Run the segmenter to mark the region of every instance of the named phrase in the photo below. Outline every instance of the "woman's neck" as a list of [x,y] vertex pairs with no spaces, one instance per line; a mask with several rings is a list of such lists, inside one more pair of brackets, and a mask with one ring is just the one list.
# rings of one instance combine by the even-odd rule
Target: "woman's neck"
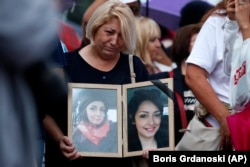
[[148,138],[143,138],[139,136],[140,142],[143,150],[148,149],[156,149],[157,147],[157,143],[154,137]]
[[101,71],[103,71],[107,72],[113,69],[117,63],[119,59],[119,56],[114,56],[114,58],[112,59],[104,59],[101,54],[100,56],[99,54],[91,44],[83,48],[79,51],[80,56],[90,65],[95,68]]

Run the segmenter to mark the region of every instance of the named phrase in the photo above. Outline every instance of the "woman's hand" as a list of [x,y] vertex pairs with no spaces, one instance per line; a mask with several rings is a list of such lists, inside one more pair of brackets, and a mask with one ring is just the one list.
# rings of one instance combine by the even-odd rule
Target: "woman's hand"
[[230,20],[235,20],[235,0],[227,0],[226,4],[226,8],[228,15],[228,16]]
[[242,30],[247,29],[249,29],[250,25],[250,20],[249,22],[250,14],[250,5],[249,0],[235,0],[235,17],[238,23],[241,30],[244,29]]
[[233,149],[232,144],[231,138],[227,123],[226,118],[225,116],[220,122],[220,132],[221,136],[220,149],[223,150],[231,151]]
[[148,159],[149,159],[149,151],[152,151],[156,149],[154,148],[148,148],[144,150],[143,149],[142,156],[143,158]]
[[59,142],[59,146],[63,155],[69,159],[72,160],[77,159],[82,157],[77,151],[75,148],[75,147],[71,141],[67,136],[63,136],[63,137]]

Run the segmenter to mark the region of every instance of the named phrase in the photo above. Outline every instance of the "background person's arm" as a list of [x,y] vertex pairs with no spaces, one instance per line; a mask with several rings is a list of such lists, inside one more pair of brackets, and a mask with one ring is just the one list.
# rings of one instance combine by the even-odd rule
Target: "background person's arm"
[[217,119],[220,125],[221,133],[221,148],[224,149],[230,149],[231,145],[230,134],[227,126],[226,117],[230,114],[226,107],[224,105],[218,98],[213,89],[207,80],[208,74],[205,70],[200,67],[193,64],[187,64],[185,81],[192,91],[198,100],[206,109],[211,114]]

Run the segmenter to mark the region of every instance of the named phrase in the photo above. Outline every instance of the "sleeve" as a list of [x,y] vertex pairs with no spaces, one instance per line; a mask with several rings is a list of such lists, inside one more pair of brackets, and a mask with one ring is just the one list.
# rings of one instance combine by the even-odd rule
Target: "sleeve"
[[186,61],[188,63],[194,64],[204,69],[209,73],[215,68],[218,56],[217,54],[217,50],[216,49],[220,46],[215,46],[218,44],[216,40],[217,36],[221,37],[218,33],[217,29],[220,28],[218,24],[218,19],[214,16],[215,17],[210,16],[206,22],[203,25],[197,37],[191,52],[189,56]]

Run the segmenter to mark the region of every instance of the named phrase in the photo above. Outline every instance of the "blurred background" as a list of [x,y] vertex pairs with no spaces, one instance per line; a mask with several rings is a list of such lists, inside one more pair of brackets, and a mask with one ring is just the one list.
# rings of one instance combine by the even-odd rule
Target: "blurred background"
[[[168,0],[140,0],[141,4],[141,15],[146,16],[152,18],[161,26],[162,34],[162,42],[166,48],[172,45],[172,40],[177,29],[185,24],[196,22],[204,13],[206,11],[218,3],[221,0],[174,0],[176,1]],[[94,0],[60,0],[62,5],[62,10],[60,18],[62,24],[60,34],[60,39],[66,44],[69,51],[76,49],[80,45],[83,35],[81,24],[82,24],[82,18],[84,13]]]

